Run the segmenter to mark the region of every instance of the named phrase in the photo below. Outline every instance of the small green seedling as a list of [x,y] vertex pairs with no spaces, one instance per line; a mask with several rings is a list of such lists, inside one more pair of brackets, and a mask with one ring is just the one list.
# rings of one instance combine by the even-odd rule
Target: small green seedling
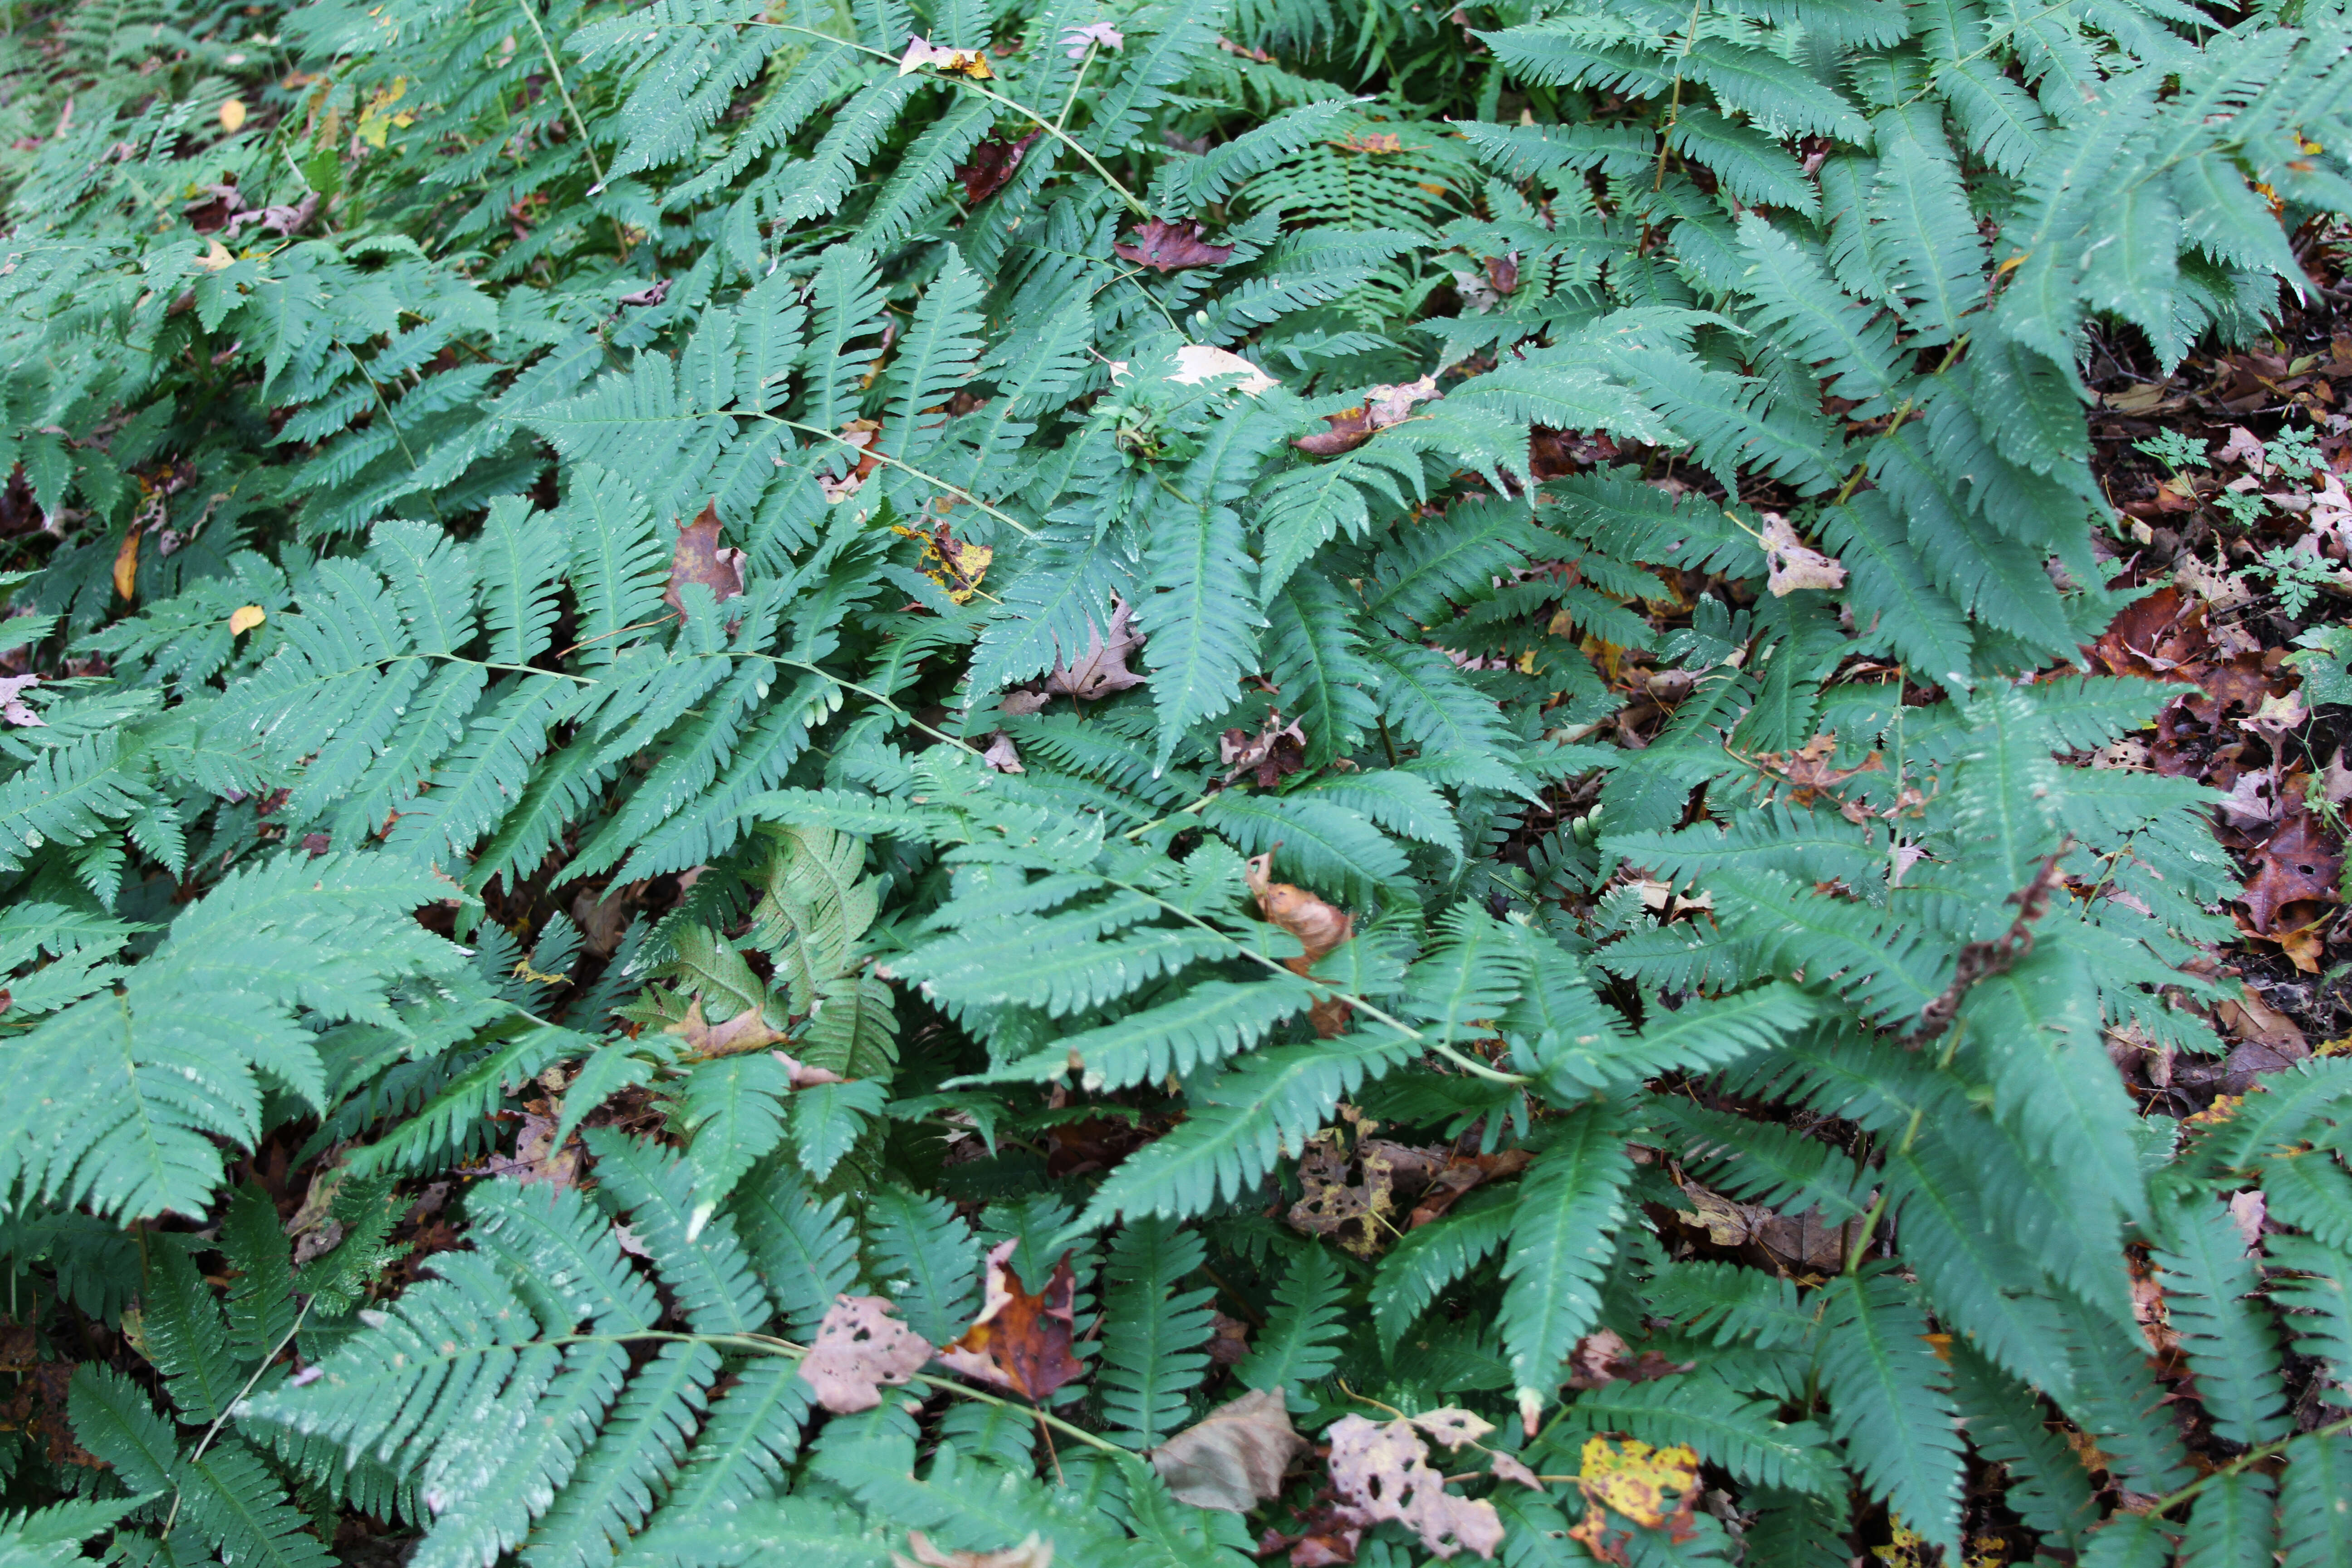
[[2234,523],[2242,528],[2251,528],[2262,520],[2269,509],[2268,500],[2258,492],[2251,491],[2223,490],[2212,499],[2230,517]]
[[2136,441],[2134,445],[2137,449],[2152,457],[2176,475],[2189,468],[2204,467],[2204,452],[2201,445],[2177,431],[2167,429],[2151,437]]
[[2298,619],[2325,585],[2336,578],[2334,563],[2310,553],[2280,547],[2264,552],[2257,565],[2248,569],[2266,572],[2272,579],[2273,591],[2285,615]]
[[2265,462],[2282,473],[2307,481],[2325,467],[2314,437],[2307,428],[2284,429],[2264,447]]

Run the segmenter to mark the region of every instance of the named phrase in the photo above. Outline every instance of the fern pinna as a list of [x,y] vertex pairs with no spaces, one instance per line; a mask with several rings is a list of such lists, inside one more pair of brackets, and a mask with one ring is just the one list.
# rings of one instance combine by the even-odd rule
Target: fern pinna
[[2168,4],[1509,0],[1464,10],[1297,0],[682,0],[173,7],[35,4],[5,43],[6,620],[0,1229],[16,1399],[0,1438],[0,1556],[313,1565],[398,1546],[420,1568],[736,1564],[795,1552],[843,1568],[1380,1562],[1466,1552],[1536,1564],[1890,1561],[2338,1563],[2352,1558],[2347,1058],[2317,1056],[2184,1125],[2137,1111],[2106,1058],[2109,1032],[2206,1055],[2231,872],[2186,780],[2063,763],[2144,725],[2175,689],[2078,662],[2118,609],[2084,405],[2084,332],[2130,335],[2159,366],[2255,331],[2305,277],[2289,237],[2346,202],[2347,19],[2333,3],[2234,13]]

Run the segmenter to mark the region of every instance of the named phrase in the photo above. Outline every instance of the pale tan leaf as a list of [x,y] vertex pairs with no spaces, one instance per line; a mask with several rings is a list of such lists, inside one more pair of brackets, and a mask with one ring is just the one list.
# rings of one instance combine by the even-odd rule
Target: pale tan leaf
[[1291,1426],[1282,1388],[1252,1392],[1228,1403],[1150,1454],[1150,1462],[1176,1499],[1201,1507],[1242,1514],[1279,1494],[1285,1471],[1307,1444]]
[[932,1347],[894,1314],[892,1304],[880,1297],[844,1295],[838,1296],[823,1321],[815,1342],[800,1364],[799,1376],[812,1387],[823,1407],[835,1414],[850,1414],[878,1406],[881,1387],[902,1385],[932,1356]]

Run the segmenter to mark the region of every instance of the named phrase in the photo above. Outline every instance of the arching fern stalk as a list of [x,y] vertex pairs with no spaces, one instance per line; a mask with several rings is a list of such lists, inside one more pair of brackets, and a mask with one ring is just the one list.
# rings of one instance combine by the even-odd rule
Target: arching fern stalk
[[[2231,875],[2186,781],[2060,763],[2143,724],[2176,689],[2074,664],[2129,595],[2105,588],[2079,353],[2087,323],[2137,336],[2159,363],[2255,330],[2302,274],[2288,236],[2344,201],[2348,23],[2329,5],[2238,20],[2170,4],[1402,5],[393,3],[181,16],[43,7],[5,42],[10,517],[5,692],[0,1240],[26,1389],[1,1451],[10,1558],[325,1563],[356,1534],[414,1537],[419,1568],[886,1561],[1011,1568],[1456,1552],[1534,1563],[1832,1563],[1892,1541],[2126,1564],[2352,1558],[2347,1068],[2316,1058],[2188,1128],[2136,1112],[2101,1044],[2110,1027],[2199,1052]],[[1832,1238],[1790,1278],[1722,1243],[1766,1211]],[[2153,1281],[2180,1358],[2158,1386],[2136,1320]],[[1641,747],[1606,744],[1636,679],[1664,714]],[[838,1394],[848,1323],[869,1403]],[[2224,1197],[2265,1198],[2252,1253]]]

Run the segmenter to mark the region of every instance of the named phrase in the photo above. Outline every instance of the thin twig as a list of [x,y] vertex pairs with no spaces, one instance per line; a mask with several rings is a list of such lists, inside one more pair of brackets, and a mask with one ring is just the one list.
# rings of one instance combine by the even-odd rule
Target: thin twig
[[[250,1393],[264,1374],[293,1341],[302,1326],[314,1297],[303,1300],[294,1322],[286,1334],[260,1363],[235,1397],[229,1401],[208,1427],[187,1458],[182,1469],[192,1468],[208,1448],[233,1411]],[[172,1504],[161,1533],[168,1541],[183,1500],[183,1487],[175,1484]]]

